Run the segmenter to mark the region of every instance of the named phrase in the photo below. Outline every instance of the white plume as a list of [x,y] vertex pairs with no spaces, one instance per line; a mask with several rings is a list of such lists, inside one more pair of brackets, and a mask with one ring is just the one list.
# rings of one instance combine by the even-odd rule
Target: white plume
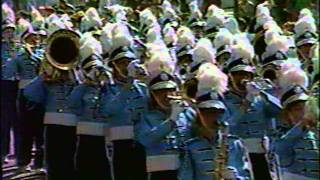
[[280,36],[280,33],[277,31],[272,30],[274,29],[269,29],[265,31],[264,35],[265,39],[265,43],[268,44],[272,41],[270,40],[272,40]]
[[150,59],[145,63],[145,67],[147,68],[150,78],[151,79],[159,75],[160,73],[165,72],[171,74],[174,72],[175,67],[175,63],[171,58],[169,51],[166,49],[162,49],[164,50],[157,51],[152,52]]
[[231,46],[231,59],[235,60],[241,58],[241,59],[245,59],[251,61],[254,56],[254,50],[253,46],[252,46],[247,38],[248,37],[242,36],[235,36],[235,44]]
[[92,7],[91,7],[85,12],[85,16],[81,19],[81,22],[80,27],[82,31],[87,31],[91,28],[96,27],[100,28],[102,25],[103,24],[101,19],[96,9]]
[[206,22],[207,24],[206,28],[208,29],[212,27],[219,26],[223,26],[226,20],[226,16],[221,14],[215,14],[213,15],[208,17]]
[[274,20],[268,20],[270,21],[266,21],[263,25],[263,29],[267,30],[271,30],[275,32],[279,32],[277,33],[282,34],[283,32],[282,30]]
[[288,43],[288,39],[284,36],[275,36],[270,42],[267,46],[266,49],[266,56],[274,55],[276,52],[280,51],[284,53],[286,53],[289,49]]
[[300,69],[302,65],[300,61],[298,59],[294,58],[291,58],[287,60],[280,64],[280,68],[279,73],[282,74],[292,68],[296,68]]
[[271,15],[270,11],[268,7],[266,7],[266,4],[259,4],[256,9],[256,17],[263,15],[267,15],[270,16]]
[[192,57],[194,61],[195,64],[198,64],[203,62],[207,62],[216,63],[215,56],[216,50],[214,49],[210,40],[206,38],[201,38],[197,43],[194,49]]
[[102,47],[101,43],[90,34],[88,33],[87,33],[81,38],[80,43],[81,41],[80,48],[80,53],[81,61],[85,60],[87,58],[93,54],[101,55],[102,53]]
[[173,10],[175,9],[169,8],[165,9],[163,9],[163,14],[164,18],[171,18],[175,19],[178,18],[178,17],[175,11]]
[[233,34],[231,34],[229,30],[225,28],[220,28],[216,35],[215,39],[214,40],[214,47],[217,49],[221,47],[222,46],[227,45],[231,45],[233,42]]
[[18,37],[20,38],[22,34],[28,30],[29,31],[33,31],[33,30],[32,26],[30,22],[22,18],[20,18],[17,23],[16,27],[16,31],[15,32],[17,36]]
[[203,16],[198,6],[198,2],[195,0],[190,3],[189,4],[189,9],[191,13],[191,15],[190,19],[202,19]]
[[145,25],[148,26],[149,26],[156,23],[157,22],[157,18],[155,16],[149,8],[147,8],[145,9],[139,13],[140,27],[141,25],[141,27]]
[[194,46],[195,42],[195,37],[191,30],[187,27],[185,26],[181,26],[177,31],[178,41],[178,45],[181,47],[188,45]]
[[45,21],[44,17],[43,17],[37,9],[33,6],[31,6],[32,11],[31,9],[32,24],[34,28],[38,29],[43,28]]
[[232,18],[228,18],[224,23],[225,28],[226,28],[233,34],[241,33],[240,32],[239,25],[237,21],[233,16]]
[[47,32],[49,37],[53,32],[54,32],[60,29],[65,29],[72,30],[72,26],[71,28],[68,24],[66,24],[60,19],[55,19],[50,23],[49,22],[48,27]]
[[256,24],[255,26],[256,28],[262,26],[267,22],[269,21],[273,21],[273,17],[269,15],[265,14],[262,14],[256,18]]
[[154,42],[159,40],[162,39],[161,31],[160,27],[156,26],[154,26],[150,28],[147,32],[146,36],[147,42]]
[[212,91],[216,92],[221,95],[228,90],[228,76],[224,73],[215,65],[211,63],[205,63],[200,66],[198,71],[196,77],[198,81],[197,93],[197,97]]
[[111,33],[114,26],[114,24],[110,23],[106,23],[104,27],[103,26],[100,38],[100,41],[102,45],[103,49],[104,54],[105,53],[109,53],[112,47],[112,33]]
[[171,4],[168,0],[164,0],[162,4],[162,9],[172,9],[173,8]]
[[176,45],[176,44],[178,40],[178,38],[173,27],[172,27],[168,24],[164,27],[163,32],[164,36],[164,40],[167,45],[171,43],[173,44],[171,45]]
[[305,8],[301,10],[300,11],[298,19],[300,19],[306,16],[314,17],[313,16],[313,15],[311,11],[309,10],[311,9]]
[[53,21],[60,19],[57,14],[53,13],[54,14],[50,14],[46,19],[46,22],[49,24]]
[[216,14],[220,14],[221,15],[225,14],[225,11],[222,9],[213,4],[208,7],[206,16],[207,18],[212,16]]
[[133,10],[131,8],[122,6],[118,4],[116,4],[114,5],[108,6],[107,9],[111,11],[112,16],[115,17],[116,20],[125,20],[126,18],[127,13]]
[[[163,42],[165,41],[160,40],[158,41],[157,41],[149,43],[146,44],[146,51],[149,57],[150,57],[155,53],[161,52],[163,50],[167,50],[167,47],[165,43]],[[149,60],[148,58],[147,60]]]
[[308,87],[309,83],[307,74],[300,68],[293,67],[289,69],[281,74],[279,78],[279,84],[281,89],[282,95],[289,90],[295,85],[299,85],[306,88]]
[[133,44],[133,39],[128,28],[125,24],[121,23],[116,23],[113,28],[112,31],[112,32],[113,50],[123,46],[126,46],[131,47]]
[[297,21],[295,25],[294,30],[296,37],[298,37],[304,33],[304,32],[309,31],[313,33],[316,33],[317,29],[315,22],[315,19],[309,16],[306,16],[302,18]]
[[15,19],[15,14],[12,8],[5,2],[3,3],[2,4],[2,21],[6,20],[10,22],[11,23],[15,23],[16,17]]

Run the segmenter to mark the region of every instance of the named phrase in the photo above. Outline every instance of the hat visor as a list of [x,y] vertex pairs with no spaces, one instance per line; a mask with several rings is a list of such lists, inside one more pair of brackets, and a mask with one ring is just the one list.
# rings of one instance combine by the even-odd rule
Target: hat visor
[[231,55],[231,49],[227,48],[228,49],[224,49],[218,52],[217,51],[216,57],[218,57],[225,53],[230,53]]
[[191,50],[180,51],[182,52],[177,53],[177,57],[181,57],[185,55],[191,55],[192,57],[193,53],[193,49],[189,49]]
[[303,93],[299,94],[292,96],[285,101],[283,102],[283,106],[286,107],[287,105],[297,101],[305,101],[309,99],[309,96],[307,94]]
[[16,29],[15,25],[11,24],[13,25],[10,24],[5,26],[4,25],[3,30],[8,29],[12,28],[10,29]]
[[297,47],[308,44],[316,44],[317,43],[317,39],[311,38],[309,39],[303,39],[297,42],[296,45]]
[[263,67],[268,66],[266,65],[271,65],[280,66],[283,62],[284,64],[285,60],[275,60],[273,61],[272,61],[263,65]]
[[254,73],[255,72],[255,68],[251,66],[247,65],[238,65],[234,67],[229,70],[229,72],[244,71]]
[[207,22],[201,21],[197,21],[192,23],[191,22],[190,27],[205,27],[206,23]]
[[177,86],[176,82],[172,81],[161,81],[163,82],[159,82],[155,84],[154,84],[149,88],[152,90],[166,89],[170,89],[177,88]]
[[125,58],[132,60],[136,59],[135,55],[131,52],[129,51],[125,51],[127,52],[122,52],[117,54],[114,58],[111,59],[111,61],[113,61]]
[[198,108],[209,109],[209,108],[222,109],[226,110],[227,109],[225,105],[220,101],[216,100],[210,100],[202,102],[197,105]]

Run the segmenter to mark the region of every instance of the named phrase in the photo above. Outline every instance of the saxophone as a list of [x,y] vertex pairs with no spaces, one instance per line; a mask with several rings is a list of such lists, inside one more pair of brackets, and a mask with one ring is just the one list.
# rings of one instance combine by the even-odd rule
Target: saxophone
[[228,124],[225,122],[221,122],[223,123],[220,127],[218,131],[218,137],[219,135],[218,142],[218,146],[215,148],[217,149],[215,159],[213,162],[215,166],[213,167],[215,167],[213,175],[213,180],[222,180],[226,177],[224,177],[224,172],[226,168],[228,160]]

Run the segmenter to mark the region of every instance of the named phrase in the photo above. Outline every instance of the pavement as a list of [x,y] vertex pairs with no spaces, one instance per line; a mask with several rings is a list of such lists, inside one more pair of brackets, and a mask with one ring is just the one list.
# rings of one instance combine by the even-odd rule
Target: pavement
[[[15,156],[13,155],[14,153],[14,148],[13,141],[11,141],[10,144],[10,153],[4,161],[3,163],[2,161],[2,180],[45,180],[46,178],[46,173],[45,169],[32,169],[31,166],[29,167],[20,168],[17,166]],[[11,134],[11,140],[13,139],[12,132]],[[32,152],[32,155],[34,155],[34,152]],[[31,163],[33,161],[32,159]]]

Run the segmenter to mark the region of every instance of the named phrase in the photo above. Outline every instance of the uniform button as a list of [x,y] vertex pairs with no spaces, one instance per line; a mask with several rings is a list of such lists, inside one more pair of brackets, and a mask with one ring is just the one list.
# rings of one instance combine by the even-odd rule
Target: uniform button
[[63,109],[58,109],[58,112],[61,112],[59,113],[63,112]]

